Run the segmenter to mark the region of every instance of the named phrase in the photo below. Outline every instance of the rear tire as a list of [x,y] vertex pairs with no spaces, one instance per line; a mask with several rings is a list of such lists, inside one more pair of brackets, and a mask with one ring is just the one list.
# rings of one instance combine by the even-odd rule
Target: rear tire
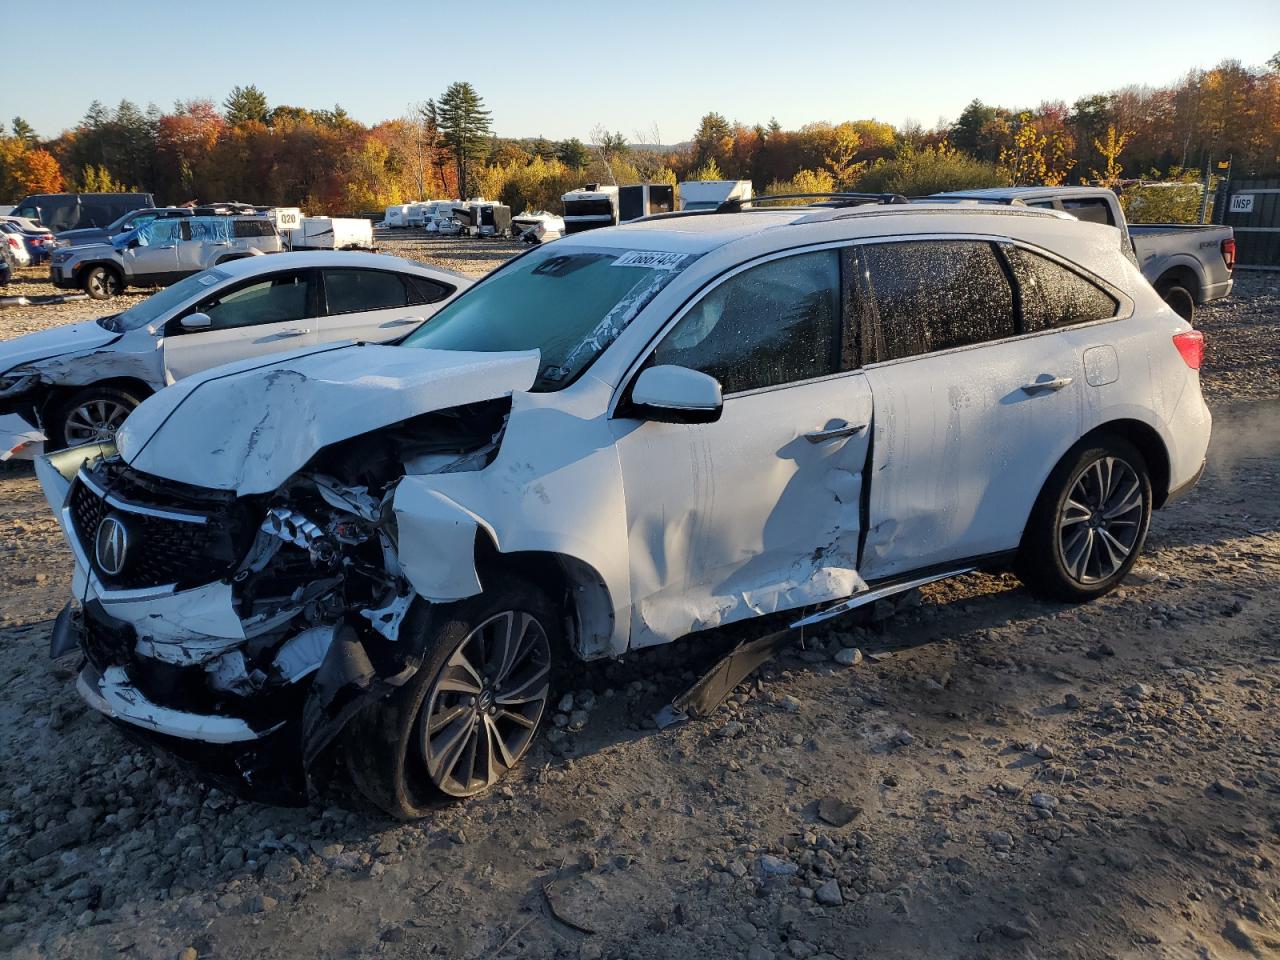
[[432,607],[416,627],[420,637],[400,636],[401,644],[422,640],[423,662],[409,682],[355,716],[343,732],[343,755],[353,783],[370,802],[401,821],[423,817],[441,800],[471,797],[495,785],[530,750],[550,703],[553,651],[559,648],[559,621],[550,602],[537,589],[516,579],[505,579],[500,587],[455,603]]
[[1124,579],[1142,551],[1149,526],[1152,507],[1152,489],[1147,464],[1138,449],[1120,436],[1104,436],[1084,439],[1063,457],[1044,485],[1027,524],[1015,563],[1016,573],[1031,592],[1039,598],[1073,602],[1087,601],[1106,594]]
[[1189,322],[1193,321],[1195,310],[1195,301],[1193,296],[1187,288],[1176,282],[1170,282],[1161,285],[1159,292],[1161,297],[1180,317]]
[[124,289],[124,285],[118,272],[109,266],[100,265],[92,267],[84,273],[82,283],[83,289],[93,300],[108,300],[121,293]]
[[49,419],[47,434],[50,450],[94,442],[114,442],[115,433],[127,417],[145,398],[134,391],[108,386],[92,386],[79,391],[55,407]]

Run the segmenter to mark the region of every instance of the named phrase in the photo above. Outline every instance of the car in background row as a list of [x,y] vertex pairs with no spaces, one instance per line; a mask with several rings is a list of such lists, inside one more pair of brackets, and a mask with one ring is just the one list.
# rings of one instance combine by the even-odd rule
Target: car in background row
[[129,231],[157,219],[164,219],[190,217],[196,213],[192,207],[150,207],[129,211],[105,227],[84,227],[61,232],[56,239],[59,246],[73,246],[87,243],[107,241],[116,236]]
[[56,240],[51,232],[37,226],[25,226],[30,222],[23,219],[0,216],[0,232],[19,236],[29,256],[30,264],[37,265],[49,259],[56,245]]
[[90,243],[59,249],[52,256],[49,280],[60,289],[82,289],[94,299],[108,300],[130,286],[165,286],[210,267],[247,257],[281,252],[284,247],[273,222],[266,216],[216,216],[153,220],[106,242]]
[[1117,196],[1111,189],[1092,187],[1008,187],[980,189],[941,194],[936,197],[1017,203],[1035,208],[1061,210],[1081,220],[1115,227],[1120,231],[1122,248],[1133,255],[1142,273],[1165,301],[1184,319],[1192,320],[1196,306],[1230,294],[1232,287],[1236,248],[1233,229],[1229,226],[1210,224],[1130,224]]
[[26,267],[32,265],[32,258],[21,231],[13,225],[0,221],[0,244],[4,244],[8,248],[9,255],[18,267]]
[[14,208],[13,215],[27,218],[56,233],[81,227],[106,227],[128,211],[157,206],[151,193],[62,193],[58,194],[37,194],[28,196]]
[[57,327],[0,343],[0,414],[19,414],[27,425],[44,429],[50,449],[108,439],[140,401],[170,383],[215,366],[277,352],[345,340],[385,342],[408,334],[473,281],[460,275],[389,256],[327,251],[240,259],[188,277],[121,313],[78,324]]

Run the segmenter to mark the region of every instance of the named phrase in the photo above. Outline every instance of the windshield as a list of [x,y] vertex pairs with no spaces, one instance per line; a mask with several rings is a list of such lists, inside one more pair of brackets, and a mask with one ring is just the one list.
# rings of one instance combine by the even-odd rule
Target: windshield
[[229,278],[230,274],[214,268],[188,277],[160,291],[120,314],[101,318],[97,321],[99,325],[112,332],[123,332],[151,324],[196,295],[206,292],[219,283]]
[[404,347],[487,352],[540,350],[542,366],[533,390],[550,392],[567,386],[595,360],[660,290],[697,258],[693,254],[567,246],[561,241],[537,249],[513,261],[447,305],[426,324],[403,341]]

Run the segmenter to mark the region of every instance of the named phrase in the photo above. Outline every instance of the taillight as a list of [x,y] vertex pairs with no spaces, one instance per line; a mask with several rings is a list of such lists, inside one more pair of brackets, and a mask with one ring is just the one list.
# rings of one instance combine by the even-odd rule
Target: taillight
[[1174,335],[1172,339],[1174,344],[1187,366],[1194,370],[1199,370],[1203,361],[1204,351],[1204,336],[1202,332],[1197,330],[1190,330]]
[[1228,270],[1233,270],[1236,257],[1236,242],[1234,237],[1221,240],[1221,254]]
[[8,235],[8,241],[10,246],[16,249],[20,248],[21,244],[20,239],[12,235]]

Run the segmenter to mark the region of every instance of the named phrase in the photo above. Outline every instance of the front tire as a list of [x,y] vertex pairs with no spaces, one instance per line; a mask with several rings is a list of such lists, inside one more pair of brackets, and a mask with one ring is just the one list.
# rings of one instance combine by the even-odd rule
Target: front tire
[[471,797],[490,788],[510,771],[530,749],[551,697],[552,651],[558,648],[558,620],[550,603],[533,587],[510,578],[499,588],[456,603],[432,607],[416,627],[419,637],[400,636],[400,643],[423,641],[423,663],[410,681],[356,716],[343,733],[343,754],[353,783],[368,800],[393,817],[404,820],[420,818],[442,799]]
[[123,290],[123,283],[118,272],[111,267],[99,265],[92,267],[83,275],[83,289],[93,300],[108,300],[120,294]]
[[1073,602],[1088,601],[1109,592],[1124,579],[1142,551],[1149,526],[1152,507],[1152,491],[1148,467],[1139,450],[1122,437],[1106,436],[1084,440],[1065,455],[1046,482],[1029,519],[1017,557],[1016,573],[1032,593],[1040,598]]
[[95,386],[80,390],[56,407],[49,423],[48,438],[51,450],[94,442],[113,442],[117,431],[127,417],[145,398],[132,391],[115,387]]

